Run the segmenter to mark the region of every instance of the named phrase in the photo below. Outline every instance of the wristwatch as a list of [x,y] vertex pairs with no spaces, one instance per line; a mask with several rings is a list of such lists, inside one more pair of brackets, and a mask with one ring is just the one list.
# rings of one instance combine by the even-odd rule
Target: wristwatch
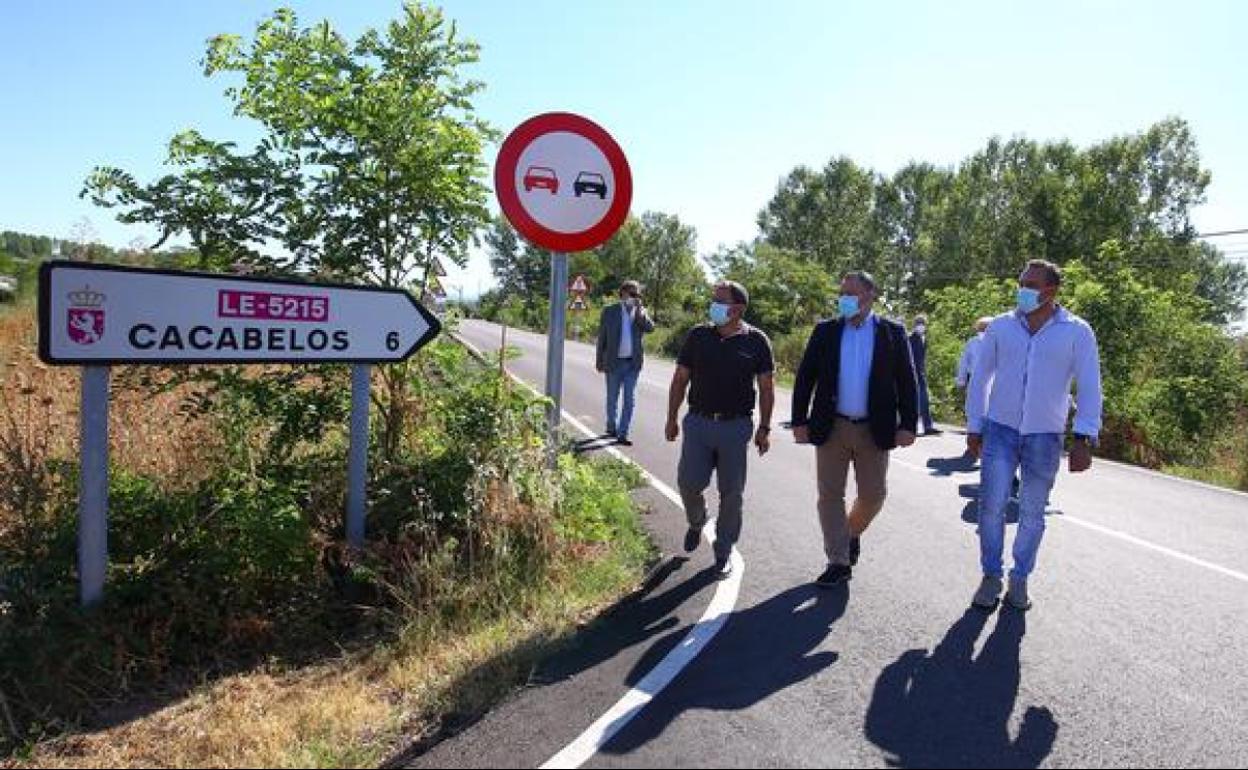
[[767,425],[760,425],[757,429],[765,432],[770,433],[771,429],[771,427]]

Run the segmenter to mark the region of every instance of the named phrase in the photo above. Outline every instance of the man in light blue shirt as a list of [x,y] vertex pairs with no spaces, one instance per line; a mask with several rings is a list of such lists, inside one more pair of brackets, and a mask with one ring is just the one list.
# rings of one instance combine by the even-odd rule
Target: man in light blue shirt
[[[838,305],[841,317],[816,324],[796,373],[791,422],[796,443],[816,446],[817,505],[827,566],[815,581],[820,588],[833,588],[849,580],[861,554],[861,537],[883,507],[887,494],[887,474],[890,450],[914,444],[918,404],[911,351],[902,325],[875,315],[872,310],[877,294],[875,279],[863,270],[844,275]],[[850,465],[854,468],[856,497],[847,511],[845,495]]]
[[994,318],[986,330],[967,392],[968,453],[982,457],[979,514],[979,532],[983,578],[972,604],[983,609],[994,609],[1002,591],[1005,514],[1014,472],[1021,467],[1018,531],[1015,540],[1007,604],[1024,611],[1031,606],[1027,581],[1034,567],[1045,527],[1045,507],[1058,471],[1070,409],[1071,383],[1077,385],[1077,413],[1069,464],[1071,472],[1083,472],[1091,466],[1091,445],[1096,442],[1101,426],[1102,394],[1096,335],[1087,323],[1055,302],[1062,278],[1058,266],[1042,260],[1031,260],[1020,277],[1016,310]]

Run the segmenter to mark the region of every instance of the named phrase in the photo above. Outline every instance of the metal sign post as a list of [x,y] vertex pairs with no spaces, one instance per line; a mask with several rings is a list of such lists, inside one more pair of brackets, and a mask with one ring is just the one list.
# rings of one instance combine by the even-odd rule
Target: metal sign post
[[550,463],[554,464],[557,450],[557,431],[561,418],[561,409],[564,351],[564,339],[566,332],[566,293],[568,266],[568,254],[556,251],[552,256],[550,294],[550,326],[548,340],[545,394],[553,402],[547,409],[548,435],[552,438],[548,444]]
[[80,599],[83,606],[90,606],[102,599],[107,567],[108,442],[109,386],[110,369],[106,366],[87,366],[82,368],[80,426],[81,462],[79,482],[78,531],[78,547]]
[[348,462],[348,486],[346,532],[348,544],[358,549],[364,545],[366,499],[371,367],[367,364],[356,364],[352,366],[351,376],[352,382],[350,424],[350,438]]

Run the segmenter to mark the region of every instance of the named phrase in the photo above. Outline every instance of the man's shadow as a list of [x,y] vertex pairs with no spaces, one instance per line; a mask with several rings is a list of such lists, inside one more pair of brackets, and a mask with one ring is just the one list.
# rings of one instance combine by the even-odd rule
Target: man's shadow
[[956,473],[974,473],[979,471],[979,464],[976,458],[968,454],[963,454],[955,457],[941,458],[930,458],[925,465],[932,470],[931,476],[944,477],[949,477]]
[[574,454],[581,455],[604,449],[618,444],[619,442],[617,438],[608,434],[603,434],[590,438],[576,440],[571,443],[569,448]]
[[[979,518],[979,510],[980,484],[975,482],[970,484],[959,484],[959,496],[966,500],[961,516],[962,520],[969,524],[978,524]],[[1005,514],[1007,524],[1017,524],[1019,519],[1019,504],[1017,498],[1011,497],[1007,502]]]
[[1010,610],[998,612],[996,625],[977,656],[973,656],[975,644],[992,614],[970,607],[933,650],[911,649],[884,670],[877,679],[863,729],[867,738],[886,752],[889,767],[926,768],[1037,767],[1053,749],[1058,727],[1049,708],[1028,706],[1016,736],[1011,735],[1010,725],[1021,679],[1020,647],[1026,628],[1025,614]]
[[[828,591],[809,585],[795,587],[747,609],[733,613],[724,628],[686,668],[600,750],[609,754],[627,754],[656,738],[682,713],[691,709],[736,710],[746,709],[789,687],[814,676],[838,659],[838,653],[818,650],[834,624],[845,612],[849,598],[849,586],[845,584]],[[628,681],[635,686],[689,630],[683,627],[654,645],[636,665]]]
[[674,614],[698,593],[715,582],[715,574],[710,568],[692,572],[690,559],[677,555],[661,562],[638,589],[605,611],[564,646],[540,665],[531,678],[531,684],[545,684],[569,678],[612,658],[624,650],[653,638],[677,626],[680,622]]
[[[709,568],[694,571],[688,558],[679,555],[658,563],[638,589],[606,610],[586,626],[558,645],[538,664],[529,679],[529,686],[541,686],[568,679],[615,657],[626,650],[671,630],[680,624],[677,613],[683,610],[693,613],[694,608],[686,606],[698,593],[715,582],[715,572]],[[471,727],[486,715],[486,710],[480,708],[466,713],[451,713],[428,735],[383,763],[382,767],[406,767],[442,741]],[[474,671],[465,676],[477,676]]]

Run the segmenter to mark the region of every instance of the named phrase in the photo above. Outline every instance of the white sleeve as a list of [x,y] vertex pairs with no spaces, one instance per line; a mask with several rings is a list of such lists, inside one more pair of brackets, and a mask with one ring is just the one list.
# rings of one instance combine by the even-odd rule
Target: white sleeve
[[1085,333],[1079,337],[1075,352],[1074,373],[1077,391],[1076,402],[1077,406],[1073,432],[1093,437],[1098,438],[1102,422],[1103,398],[1098,347],[1094,331],[1088,326],[1084,326]]
[[971,340],[966,343],[959,361],[956,372],[956,384],[960,387],[965,387],[967,383],[968,378],[971,374],[970,367],[972,363],[972,352],[975,340]]
[[967,392],[965,408],[968,422],[967,429],[969,433],[981,433],[988,406],[989,385],[994,379],[998,356],[997,349],[998,343],[995,325],[990,325],[977,350],[975,365]]

